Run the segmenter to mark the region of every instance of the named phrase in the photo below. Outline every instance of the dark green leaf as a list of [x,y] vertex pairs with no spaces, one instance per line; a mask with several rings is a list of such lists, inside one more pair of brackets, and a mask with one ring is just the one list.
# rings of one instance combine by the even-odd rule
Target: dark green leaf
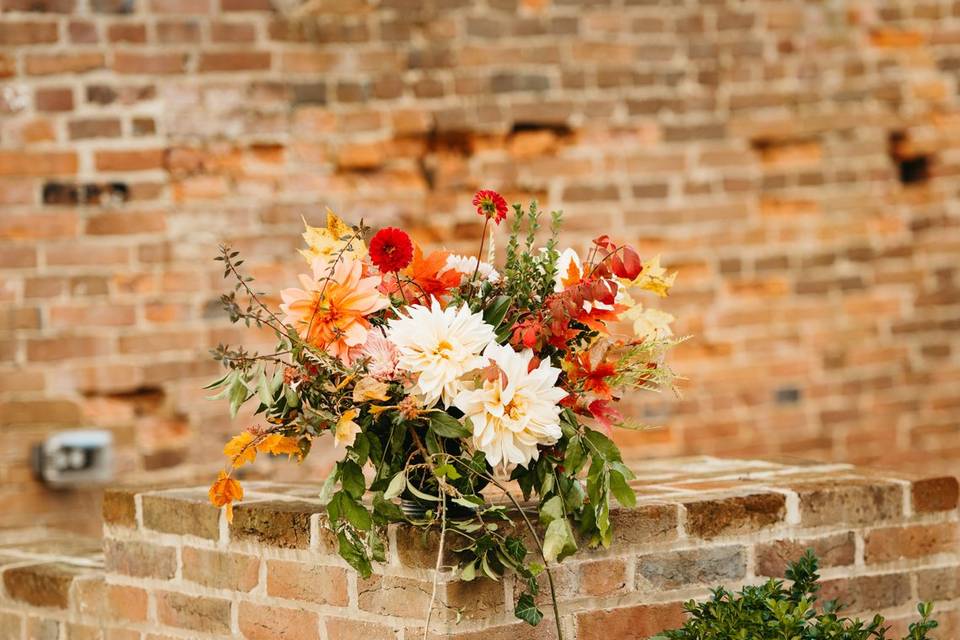
[[543,617],[543,613],[536,605],[532,595],[525,592],[518,599],[515,609],[515,616],[533,626],[538,625]]
[[447,438],[464,438],[472,435],[472,431],[464,424],[455,418],[442,411],[436,411],[430,414],[430,429],[439,436]]
[[345,460],[340,463],[341,477],[341,485],[346,492],[352,497],[359,500],[363,495],[366,489],[365,477],[361,468],[358,464],[351,460]]
[[514,300],[509,296],[504,295],[496,297],[489,306],[485,310],[483,314],[484,321],[495,329],[499,326]]
[[339,555],[359,573],[363,578],[369,578],[372,572],[371,562],[362,546],[348,539],[344,532],[339,532],[338,537]]

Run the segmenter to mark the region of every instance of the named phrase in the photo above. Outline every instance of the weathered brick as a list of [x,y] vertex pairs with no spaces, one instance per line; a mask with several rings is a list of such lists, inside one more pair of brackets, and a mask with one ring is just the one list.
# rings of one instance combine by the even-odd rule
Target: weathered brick
[[241,632],[246,640],[272,640],[279,637],[295,640],[319,640],[319,621],[316,613],[299,609],[292,609],[267,606],[245,602],[239,609],[239,627]]
[[162,493],[146,493],[141,496],[144,528],[166,533],[181,535],[190,535],[211,540],[219,540],[219,509],[210,504],[205,492],[193,491],[170,491]]
[[269,69],[271,65],[271,56],[269,52],[262,52],[243,50],[228,52],[208,52],[201,55],[199,62],[198,70],[202,72],[233,72],[262,70]]
[[34,176],[45,177],[50,175],[73,174],[77,172],[77,155],[73,152],[26,152],[4,150],[0,152],[0,176]]
[[138,622],[146,621],[147,617],[148,596],[146,591],[141,588],[123,585],[107,584],[106,589],[106,598],[108,615],[114,619]]
[[867,564],[889,562],[904,558],[916,558],[943,553],[955,552],[960,541],[960,526],[952,522],[928,525],[895,526],[873,529],[864,534],[864,557]]
[[899,485],[857,480],[844,480],[840,482],[826,480],[800,483],[790,486],[799,494],[801,517],[804,526],[813,526],[840,523],[853,525],[873,523],[894,518],[902,514],[902,490]]
[[957,478],[952,476],[945,476],[914,481],[911,485],[911,491],[913,510],[918,513],[924,513],[938,511],[946,511],[956,509],[958,505],[958,496],[960,496],[960,485]]
[[134,490],[117,487],[112,487],[105,490],[102,501],[102,518],[106,524],[131,528],[136,528],[136,512],[135,497],[136,493]]
[[637,558],[637,579],[638,589],[653,590],[670,590],[693,584],[701,584],[710,585],[742,579],[746,572],[746,549],[739,545],[733,545],[644,555]]
[[757,544],[755,551],[756,574],[761,576],[782,577],[788,565],[802,557],[808,549],[812,550],[816,555],[822,568],[826,568],[852,565],[855,560],[855,536],[853,532],[847,532],[816,538],[794,539],[783,539]]
[[267,501],[252,503],[241,503],[234,508],[234,517],[230,529],[231,539],[241,541],[256,541],[262,544],[284,548],[307,549],[310,544],[310,518],[315,513],[326,513],[323,507],[311,503],[296,501]]
[[245,592],[249,592],[259,583],[259,559],[254,556],[201,549],[184,546],[181,553],[184,579],[209,587]]
[[723,535],[731,535],[748,533],[782,523],[786,515],[786,499],[783,494],[773,493],[762,493],[740,496],[684,502],[687,515],[685,526],[688,533],[692,536],[708,539]]
[[631,638],[646,638],[665,630],[681,626],[685,620],[682,606],[680,602],[650,605],[636,605],[604,610],[583,612],[576,615],[577,637],[592,638]]
[[144,577],[168,580],[174,578],[176,571],[176,549],[173,547],[158,545],[146,542],[106,539],[104,543],[105,566],[108,571],[135,577]]
[[37,607],[53,607],[59,609],[66,609],[70,603],[70,587],[77,576],[81,575],[90,570],[61,562],[41,563],[7,569],[3,572],[3,585],[11,599]]
[[95,70],[104,66],[104,57],[102,53],[59,53],[57,54],[28,54],[25,59],[25,67],[26,73],[32,75],[77,74]]
[[871,612],[901,605],[910,600],[910,574],[888,574],[822,581],[819,597],[824,601],[836,599],[845,604],[845,611],[849,614],[861,612]]
[[621,559],[600,559],[579,564],[579,578],[580,588],[585,595],[592,596],[608,596],[622,593],[628,588],[629,580],[626,563]]
[[96,169],[103,171],[142,171],[163,168],[164,149],[138,149],[136,150],[110,150],[98,151],[95,155]]
[[308,564],[297,561],[288,561],[272,560],[267,562],[267,595],[274,597],[337,606],[347,606],[348,600],[346,574],[343,568],[320,565]]
[[325,628],[327,640],[351,640],[355,638],[362,638],[366,640],[395,640],[397,636],[395,630],[391,626],[372,622],[342,617],[325,617],[323,624]]
[[[169,591],[159,591],[155,594],[158,620],[163,624],[178,628],[215,634],[229,634],[230,630],[231,602],[225,599],[190,595]],[[251,604],[240,608],[242,618],[244,609],[251,608]]]

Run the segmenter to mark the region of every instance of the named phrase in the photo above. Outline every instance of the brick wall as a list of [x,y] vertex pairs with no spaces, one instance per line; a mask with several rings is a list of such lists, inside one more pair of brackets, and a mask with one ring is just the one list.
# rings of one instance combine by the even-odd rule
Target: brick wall
[[[359,578],[335,553],[335,541],[324,527],[323,508],[314,501],[318,485],[263,483],[248,486],[247,501],[236,509],[233,525],[205,501],[205,488],[108,492],[104,510],[106,524],[102,563],[94,542],[57,539],[0,543],[0,636],[7,640],[50,637],[62,640],[212,638],[324,640],[407,640],[420,639],[431,592],[437,539],[403,528],[391,528],[389,561],[369,579]],[[647,463],[635,485],[641,497],[636,508],[613,510],[614,540],[611,550],[581,552],[555,569],[565,637],[571,640],[640,639],[682,623],[682,601],[707,596],[710,585],[736,586],[781,576],[787,563],[813,547],[822,560],[822,598],[840,598],[862,617],[883,611],[899,637],[915,614],[915,600],[935,601],[939,638],[960,638],[960,552],[956,478],[948,477],[923,479],[854,469],[846,465],[807,465],[698,458]],[[551,613],[535,630],[512,618],[513,584],[481,578],[466,584],[442,573],[430,638],[539,640],[556,637]]]
[[0,506],[5,521],[84,523],[94,497],[52,495],[33,482],[26,464],[28,446],[50,431],[80,425],[113,429],[123,475],[210,475],[225,433],[239,429],[198,387],[216,372],[204,350],[246,335],[227,325],[215,302],[222,285],[211,256],[222,239],[244,251],[263,289],[275,290],[293,278],[301,214],[316,223],[326,205],[369,224],[406,224],[421,242],[471,248],[479,228],[468,197],[480,185],[566,210],[568,244],[580,245],[600,231],[622,236],[681,272],[666,306],[696,338],[678,352],[675,365],[691,378],[684,401],[630,401],[635,414],[665,429],[621,437],[641,455],[796,453],[818,458],[950,470],[960,459],[957,333],[960,317],[957,275],[960,136],[956,75],[960,65],[960,4],[947,0],[809,3],[798,0],[485,0],[313,1],[314,15],[293,24],[263,0],[3,0],[0,27]]

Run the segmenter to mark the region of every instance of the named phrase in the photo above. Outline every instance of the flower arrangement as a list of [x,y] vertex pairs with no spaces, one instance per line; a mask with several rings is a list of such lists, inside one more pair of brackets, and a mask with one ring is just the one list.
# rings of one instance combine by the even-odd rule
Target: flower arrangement
[[263,422],[235,436],[223,449],[230,463],[210,488],[210,500],[232,517],[232,505],[244,495],[232,472],[264,453],[302,459],[329,434],[342,454],[321,492],[342,557],[364,577],[385,557],[384,526],[397,521],[439,531],[438,571],[446,543],[456,552],[458,577],[468,581],[480,575],[495,579],[512,569],[522,582],[514,613],[534,626],[544,615],[535,603],[539,575],[545,571],[552,594],[553,582],[549,567],[585,546],[611,544],[610,497],[628,507],[635,503],[631,474],[609,434],[613,427],[639,428],[618,412],[616,402],[626,390],[672,388],[675,377],[663,359],[675,343],[668,313],[644,307],[631,296],[643,291],[666,297],[675,277],[653,260],[642,261],[634,249],[604,236],[595,239],[585,257],[556,246],[562,215],[553,212],[546,246],[536,247],[542,217],[537,205],[514,205],[502,273],[493,266],[495,230],[511,213],[504,199],[494,191],[478,191],[472,203],[485,222],[476,257],[437,251],[426,253],[401,229],[383,228],[369,238],[365,226],[350,227],[329,211],[325,228],[306,227],[303,255],[309,265],[297,287],[281,290],[278,310],[267,304],[240,270],[243,261],[229,247],[220,247],[225,277],[236,280],[233,291],[221,298],[233,321],[272,328],[279,344],[273,353],[259,354],[221,346],[214,351],[227,373],[208,387],[229,401],[233,416],[244,403],[253,402]]

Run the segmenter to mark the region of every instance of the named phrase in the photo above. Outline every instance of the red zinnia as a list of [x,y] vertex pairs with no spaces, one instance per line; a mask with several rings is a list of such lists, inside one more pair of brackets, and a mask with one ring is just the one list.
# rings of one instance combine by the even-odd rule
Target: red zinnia
[[388,227],[382,229],[375,234],[371,240],[369,248],[369,253],[372,261],[383,273],[396,272],[404,268],[410,264],[413,258],[413,244],[408,234],[397,228]]
[[472,202],[477,209],[478,214],[494,220],[497,225],[507,216],[508,206],[504,198],[497,192],[490,190],[481,190],[476,193]]

